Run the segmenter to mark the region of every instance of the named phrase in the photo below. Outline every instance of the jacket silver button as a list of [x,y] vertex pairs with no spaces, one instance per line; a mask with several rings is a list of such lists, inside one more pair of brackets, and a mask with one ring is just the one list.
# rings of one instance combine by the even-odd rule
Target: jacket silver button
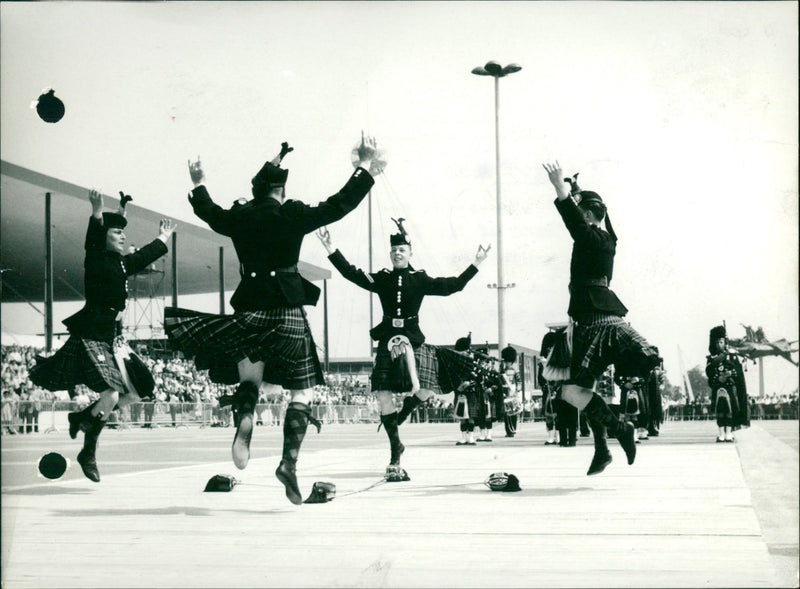
[[277,274],[276,273],[275,271],[270,271],[270,276],[273,277]]
[[251,277],[254,277],[252,278],[256,277],[256,272],[251,272]]

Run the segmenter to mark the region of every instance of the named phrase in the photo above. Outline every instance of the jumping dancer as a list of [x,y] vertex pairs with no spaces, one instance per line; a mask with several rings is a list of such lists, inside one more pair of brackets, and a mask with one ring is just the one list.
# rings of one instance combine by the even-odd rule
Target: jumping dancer
[[[612,278],[617,239],[601,197],[597,192],[582,190],[577,186],[577,175],[565,179],[559,164],[542,164],[557,195],[555,205],[573,240],[570,268],[570,299],[568,311],[571,321],[547,362],[555,367],[569,368],[561,393],[563,399],[579,410],[586,412],[595,436],[595,451],[587,475],[601,473],[613,461],[605,439],[606,431],[618,439],[626,454],[628,465],[633,464],[636,454],[633,423],[620,423],[603,400],[593,389],[597,379],[610,364],[623,363],[634,375],[645,376],[659,363],[658,350],[651,345],[623,319],[627,309],[608,286]],[[566,190],[565,183],[571,184],[571,191]],[[599,225],[605,219],[605,231]]]
[[244,469],[249,462],[254,410],[262,381],[280,385],[289,390],[292,396],[283,421],[283,454],[275,475],[284,486],[287,498],[294,504],[303,503],[296,477],[296,463],[309,421],[320,428],[319,422],[312,417],[310,408],[314,385],[325,383],[303,305],[316,305],[321,290],[298,274],[297,264],[303,237],[322,226],[337,221],[356,208],[374,183],[369,170],[376,153],[374,139],[362,136],[358,167],[344,186],[335,194],[315,207],[286,198],[285,186],[289,170],[279,167],[283,157],[293,149],[284,142],[279,154],[260,169],[251,182],[253,199],[225,210],[213,202],[206,188],[200,161],[189,162],[189,171],[194,187],[189,199],[195,213],[215,231],[232,239],[240,264],[241,281],[231,299],[234,315],[214,315],[174,308],[165,309],[165,329],[169,338],[194,361],[198,369],[208,369],[211,381],[229,384],[239,383],[230,403],[236,418],[237,429],[232,446],[232,459],[237,468]]
[[35,384],[52,391],[65,390],[74,391],[77,384],[84,384],[100,394],[100,398],[82,410],[68,414],[70,438],[75,439],[79,431],[84,431],[84,445],[76,458],[85,476],[95,482],[101,481],[96,458],[98,438],[115,406],[122,407],[152,396],[154,380],[144,364],[133,352],[122,337],[122,320],[128,295],[127,278],[142,271],[168,251],[167,242],[176,227],[170,219],[160,220],[158,238],[136,251],[127,255],[125,228],[127,224],[125,206],[133,198],[120,192],[120,205],[117,212],[103,212],[103,195],[92,189],[88,195],[92,210],[86,235],[84,269],[85,305],[81,310],[63,321],[70,335],[66,343],[50,358],[37,358],[37,365],[30,371],[30,379]]
[[[478,272],[478,267],[486,258],[490,248],[479,247],[473,263],[457,277],[430,278],[424,270],[416,270],[409,264],[413,251],[401,219],[396,221],[399,232],[390,236],[390,258],[393,268],[373,273],[365,272],[350,264],[339,250],[334,247],[329,232],[325,230],[318,232],[318,236],[329,254],[330,261],[345,278],[360,287],[378,295],[384,314],[382,321],[370,330],[371,337],[379,343],[372,375],[372,390],[376,392],[380,406],[381,422],[389,437],[391,455],[386,478],[407,477],[400,467],[400,460],[404,447],[400,440],[398,427],[417,406],[429,398],[435,392],[441,390],[438,363],[441,356],[436,347],[425,344],[425,337],[419,327],[419,310],[425,296],[447,296],[461,291]],[[404,398],[401,412],[396,411],[393,394],[408,392],[414,393]]]

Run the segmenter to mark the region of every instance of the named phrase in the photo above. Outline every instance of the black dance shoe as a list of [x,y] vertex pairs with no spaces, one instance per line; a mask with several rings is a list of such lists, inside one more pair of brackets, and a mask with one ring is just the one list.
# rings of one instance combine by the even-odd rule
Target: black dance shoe
[[253,413],[243,413],[239,415],[236,434],[232,446],[232,458],[235,466],[241,470],[245,469],[249,461],[250,455],[250,445],[253,428]]
[[295,465],[282,460],[275,472],[276,477],[284,485],[286,497],[295,505],[300,505],[303,501],[299,489],[296,476],[296,469]]
[[100,482],[100,477],[94,453],[84,448],[77,454],[77,460],[85,476],[93,482]]

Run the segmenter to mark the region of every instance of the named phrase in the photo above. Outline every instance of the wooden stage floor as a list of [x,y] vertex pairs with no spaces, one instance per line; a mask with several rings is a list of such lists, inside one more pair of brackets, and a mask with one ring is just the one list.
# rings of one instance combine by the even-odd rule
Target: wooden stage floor
[[[290,505],[273,473],[279,461],[282,436],[280,427],[256,427],[249,467],[239,472],[230,461],[231,428],[104,431],[98,452],[102,483],[87,481],[74,460],[80,444],[63,432],[2,437],[2,589],[47,587],[627,587],[798,587],[798,421],[760,422],[737,434],[736,444],[715,444],[714,422],[666,422],[660,437],[641,442],[635,464],[629,467],[616,440],[610,442],[615,461],[600,476],[585,476],[592,453],[591,438],[579,438],[577,448],[546,447],[543,423],[523,423],[516,438],[508,439],[496,423],[493,443],[457,448],[458,424],[406,424],[400,430],[407,449],[402,461],[412,480],[369,487],[381,479],[388,459],[387,437],[373,425],[325,425],[320,435],[310,426],[297,469],[304,497],[315,481],[333,482],[338,497],[326,504]],[[52,482],[37,475],[36,460],[52,450],[73,461],[63,478]],[[482,482],[495,470],[517,474],[523,491],[515,493],[491,492]],[[204,493],[205,482],[215,474],[231,474],[241,482],[229,493]]]

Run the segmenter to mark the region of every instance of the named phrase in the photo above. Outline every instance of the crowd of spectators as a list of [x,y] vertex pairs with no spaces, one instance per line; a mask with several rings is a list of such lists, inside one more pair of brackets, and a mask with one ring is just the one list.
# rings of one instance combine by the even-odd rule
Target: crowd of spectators
[[[121,414],[111,416],[108,426],[136,425],[147,428],[160,424],[176,426],[191,422],[213,427],[228,427],[232,425],[230,408],[219,406],[219,396],[233,392],[234,385],[221,385],[211,382],[206,371],[198,371],[191,362],[175,354],[150,352],[145,348],[138,348],[140,355],[150,368],[156,383],[154,401],[133,404]],[[0,354],[2,390],[2,434],[19,434],[39,432],[39,416],[42,410],[79,410],[98,398],[98,394],[80,384],[72,391],[51,392],[31,384],[27,373],[35,363],[35,357],[45,351],[30,346],[4,345]],[[316,417],[328,423],[357,423],[378,420],[377,396],[370,391],[367,378],[362,375],[326,374],[326,386],[315,386],[312,410]],[[756,419],[798,419],[798,397],[796,393],[751,398],[751,418]],[[261,390],[256,416],[258,425],[280,425],[289,397],[288,391],[276,386],[263,385]],[[452,420],[453,405],[451,396],[432,396],[410,418],[411,422],[439,422]],[[665,419],[711,419],[710,407],[702,402],[689,403],[664,402]],[[540,398],[527,398],[525,405],[525,419],[536,420],[541,418]]]

